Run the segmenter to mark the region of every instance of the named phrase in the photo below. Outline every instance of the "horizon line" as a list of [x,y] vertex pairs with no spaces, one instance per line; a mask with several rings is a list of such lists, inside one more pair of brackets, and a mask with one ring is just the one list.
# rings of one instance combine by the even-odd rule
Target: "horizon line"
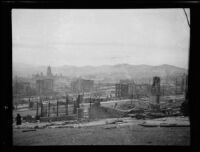
[[178,68],[182,68],[188,70],[188,67],[182,67],[170,64],[166,64],[166,63],[154,65],[146,64],[134,64],[124,63],[110,64],[94,65],[85,65],[81,66],[73,65],[66,64],[60,65],[54,65],[49,64],[43,65],[45,64],[41,65],[37,65],[36,63],[36,65],[28,63],[17,62],[13,62],[12,65],[17,64],[22,64],[34,66],[38,67],[40,66],[44,66],[48,67],[50,65],[50,67],[56,67],[69,66],[81,68],[86,67],[95,67],[106,66],[110,66],[123,65],[138,66],[161,66],[166,65],[178,67]]

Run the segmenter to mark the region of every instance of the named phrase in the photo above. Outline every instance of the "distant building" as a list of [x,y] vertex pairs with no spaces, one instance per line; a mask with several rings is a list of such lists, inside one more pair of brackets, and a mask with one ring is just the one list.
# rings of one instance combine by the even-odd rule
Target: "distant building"
[[46,78],[42,79],[36,80],[36,85],[37,93],[40,95],[47,95],[52,93],[53,91],[53,79],[44,79]]
[[49,77],[52,77],[53,75],[51,71],[51,67],[49,65],[47,68],[47,74],[45,74]]
[[135,90],[135,85],[134,81],[128,80],[120,80],[120,83],[116,84],[115,85],[115,96],[118,97],[130,97],[134,94]]
[[119,83],[122,84],[134,84],[134,80],[127,79],[123,79],[122,81],[121,79]]
[[53,93],[54,89],[54,80],[53,75],[51,71],[51,67],[49,66],[48,65],[47,70],[46,76],[43,76],[42,72],[40,76],[37,75],[36,80],[36,86],[37,94],[40,95],[49,95]]
[[25,96],[29,94],[30,87],[30,83],[28,82],[23,82],[15,81],[13,85],[13,94],[16,95]]
[[128,84],[117,84],[115,85],[116,87],[116,97],[128,97]]
[[89,92],[93,90],[94,85],[94,81],[92,80],[78,79],[76,80],[71,82],[71,90],[76,93],[78,93]]

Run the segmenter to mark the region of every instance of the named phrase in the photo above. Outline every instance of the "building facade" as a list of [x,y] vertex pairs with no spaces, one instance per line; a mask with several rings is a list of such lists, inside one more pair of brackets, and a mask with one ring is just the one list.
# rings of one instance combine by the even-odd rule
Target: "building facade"
[[54,91],[54,80],[53,75],[51,71],[51,67],[49,66],[48,65],[47,70],[46,76],[42,76],[44,75],[42,73],[41,75],[37,77],[36,82],[36,86],[37,94],[40,95],[51,95]]
[[51,94],[53,91],[53,79],[44,79],[46,78],[42,79],[36,80],[36,84],[37,92],[39,95],[44,95]]
[[14,95],[21,96],[26,96],[30,95],[31,87],[30,88],[30,83],[29,82],[25,82],[21,81],[22,82],[18,81],[15,81],[13,84],[13,95],[16,96]]
[[94,85],[94,81],[92,80],[78,79],[76,80],[71,82],[71,88],[72,92],[77,93],[89,92],[93,90]]
[[116,84],[115,85],[115,96],[120,98],[123,97],[128,97],[128,98],[132,96],[133,96],[133,95],[135,91],[135,86],[136,88],[134,81],[128,80],[120,80],[120,83]]

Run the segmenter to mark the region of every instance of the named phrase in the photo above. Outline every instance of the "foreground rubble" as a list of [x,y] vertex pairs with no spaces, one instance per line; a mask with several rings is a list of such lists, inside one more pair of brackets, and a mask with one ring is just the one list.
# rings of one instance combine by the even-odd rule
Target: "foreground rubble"
[[164,118],[149,120],[143,122],[145,123],[140,124],[141,126],[148,127],[190,127],[190,123],[188,117],[166,117],[168,118]]
[[180,117],[169,117],[157,119],[147,120],[138,120],[130,117],[122,118],[118,118],[104,119],[88,122],[79,122],[75,120],[76,121],[65,121],[55,122],[51,122],[43,123],[45,122],[39,123],[23,123],[22,125],[16,126],[17,125],[13,124],[13,129],[39,129],[52,128],[50,129],[57,128],[79,128],[83,127],[100,126],[114,125],[118,127],[121,127],[129,125],[133,125],[152,126],[170,126],[170,125],[178,127],[179,126],[185,126],[189,127],[190,125],[188,117],[184,117],[182,116]]

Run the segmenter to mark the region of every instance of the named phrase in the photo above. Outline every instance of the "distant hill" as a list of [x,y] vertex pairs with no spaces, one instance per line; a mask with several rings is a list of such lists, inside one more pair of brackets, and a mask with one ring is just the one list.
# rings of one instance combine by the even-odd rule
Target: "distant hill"
[[[117,65],[113,65],[91,66],[84,66],[80,67],[65,65],[56,67],[52,67],[52,73],[55,74],[61,74],[65,76],[72,77],[80,77],[88,79],[101,80],[107,82],[117,81],[121,79],[134,79],[151,78],[154,76],[161,76],[159,77],[172,76],[181,75],[188,72],[187,71],[186,69],[170,65],[164,64],[159,66],[141,65],[140,65],[118,64]],[[13,74],[16,75],[25,77],[29,76],[30,78],[32,74],[33,74],[44,72],[42,73],[46,75],[46,70],[48,65],[44,66],[35,66],[26,64],[18,63],[14,63],[13,66]]]

